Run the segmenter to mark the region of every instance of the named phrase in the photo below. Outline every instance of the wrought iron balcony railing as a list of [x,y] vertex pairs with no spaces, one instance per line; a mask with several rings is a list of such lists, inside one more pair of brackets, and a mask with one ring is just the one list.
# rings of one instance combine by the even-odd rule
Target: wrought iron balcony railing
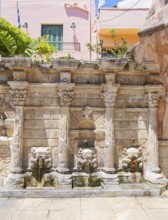
[[57,48],[57,51],[80,51],[80,43],[68,42],[49,42],[50,44]]

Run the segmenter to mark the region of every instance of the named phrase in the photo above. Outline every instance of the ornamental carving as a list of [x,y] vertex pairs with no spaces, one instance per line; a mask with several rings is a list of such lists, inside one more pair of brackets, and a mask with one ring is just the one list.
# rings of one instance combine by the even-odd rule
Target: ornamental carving
[[77,168],[80,172],[81,171],[88,173],[91,173],[96,171],[98,166],[97,156],[96,154],[96,150],[93,148],[81,148],[78,150],[77,157]]
[[72,100],[73,94],[73,92],[66,91],[62,91],[58,93],[59,98],[60,96],[61,105],[69,106]]
[[92,115],[93,109],[92,111],[91,107],[87,106],[83,108],[82,113],[83,119],[88,119],[92,120]]
[[25,100],[27,95],[27,90],[9,90],[10,95],[13,101],[14,105],[24,105]]
[[142,172],[143,168],[142,150],[142,147],[137,148],[135,147],[131,147],[129,148],[124,148],[122,156],[122,169],[126,172]]
[[159,94],[156,92],[153,92],[145,94],[145,98],[147,102],[149,108],[157,108],[158,106],[159,98]]
[[114,107],[115,106],[116,96],[117,96],[116,93],[104,92],[103,92],[100,94],[102,99],[103,99],[104,102],[107,107]]
[[28,169],[33,170],[35,166],[35,164],[39,163],[39,166],[41,166],[40,164],[42,163],[40,163],[43,159],[44,166],[47,168],[51,168],[52,164],[51,165],[52,158],[51,160],[52,155],[52,151],[50,147],[32,147],[31,150],[30,162],[29,167]]

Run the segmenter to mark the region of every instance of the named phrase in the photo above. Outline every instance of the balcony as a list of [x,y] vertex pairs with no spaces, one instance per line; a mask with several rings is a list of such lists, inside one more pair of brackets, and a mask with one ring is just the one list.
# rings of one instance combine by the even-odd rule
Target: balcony
[[49,42],[50,44],[57,48],[57,51],[74,51],[79,52],[80,50],[80,43],[72,42],[55,42],[51,41],[53,42]]

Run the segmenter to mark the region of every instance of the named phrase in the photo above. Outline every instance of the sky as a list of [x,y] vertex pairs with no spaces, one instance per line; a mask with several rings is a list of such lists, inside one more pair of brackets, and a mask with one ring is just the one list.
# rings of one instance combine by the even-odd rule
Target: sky
[[[120,7],[124,8],[123,7],[127,8],[130,7],[135,4],[138,0],[105,0],[105,3],[104,8],[112,7],[118,4],[119,2],[119,7]],[[150,7],[152,0],[140,0],[137,5],[135,6],[139,8]],[[96,1],[96,5],[98,5],[99,0],[94,0]]]

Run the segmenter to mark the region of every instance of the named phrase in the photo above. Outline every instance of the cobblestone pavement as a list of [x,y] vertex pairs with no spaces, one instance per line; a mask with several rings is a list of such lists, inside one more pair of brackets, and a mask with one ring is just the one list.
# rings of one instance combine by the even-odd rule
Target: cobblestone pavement
[[51,199],[49,198],[25,198],[21,199],[7,198],[0,198],[0,220],[135,220],[168,220],[168,198],[156,197],[113,197],[111,198],[64,198],[66,199],[58,198]]

